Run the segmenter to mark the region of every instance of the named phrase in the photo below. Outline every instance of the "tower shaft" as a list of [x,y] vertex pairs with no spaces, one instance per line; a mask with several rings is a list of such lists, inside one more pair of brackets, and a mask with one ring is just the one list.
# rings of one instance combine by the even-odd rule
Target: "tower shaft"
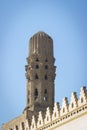
[[55,70],[54,62],[53,49],[53,42],[52,38],[45,33],[43,32],[38,32],[30,38],[29,47],[29,54],[27,60],[26,70],[27,88],[27,97],[26,108],[31,111],[35,111],[37,112],[41,110],[44,111],[49,105],[49,107],[53,107],[54,101],[54,88]]

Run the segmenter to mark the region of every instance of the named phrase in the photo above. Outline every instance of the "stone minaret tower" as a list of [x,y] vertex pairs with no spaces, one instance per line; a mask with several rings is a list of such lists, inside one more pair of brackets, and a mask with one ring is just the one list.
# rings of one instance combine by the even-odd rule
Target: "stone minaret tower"
[[29,54],[27,60],[26,70],[27,88],[27,98],[26,109],[33,112],[37,112],[41,110],[42,111],[44,111],[48,106],[52,108],[54,104],[54,86],[55,74],[55,70],[54,61],[55,61],[53,53],[53,42],[52,38],[45,33],[43,32],[38,32],[30,38],[29,47]]

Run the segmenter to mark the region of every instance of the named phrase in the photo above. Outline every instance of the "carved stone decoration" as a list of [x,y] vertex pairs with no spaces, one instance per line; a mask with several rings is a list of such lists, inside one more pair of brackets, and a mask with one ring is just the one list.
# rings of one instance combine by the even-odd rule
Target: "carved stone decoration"
[[37,127],[38,128],[42,126],[43,126],[44,122],[44,117],[42,111],[40,111],[38,116]]
[[52,118],[52,114],[50,109],[49,106],[46,110],[46,115],[45,116],[44,123],[47,124],[50,122],[51,122]]
[[65,97],[62,102],[62,106],[60,112],[61,117],[62,116],[68,113],[69,109],[68,111],[68,101],[67,97]]
[[31,130],[35,130],[36,128],[36,120],[35,116],[32,116],[31,126]]
[[78,101],[78,105],[81,106],[86,103],[87,103],[87,96],[86,87],[84,85],[82,88],[81,86],[80,96]]
[[55,103],[54,105],[52,117],[52,121],[60,117],[60,107],[59,103]]
[[71,98],[69,106],[69,111],[71,111],[77,108],[78,106],[78,100],[76,92],[74,92],[71,94]]

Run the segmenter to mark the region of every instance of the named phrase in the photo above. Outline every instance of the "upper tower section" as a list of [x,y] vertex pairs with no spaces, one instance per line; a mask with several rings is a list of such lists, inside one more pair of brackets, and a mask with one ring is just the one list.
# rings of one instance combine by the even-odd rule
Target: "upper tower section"
[[43,57],[44,57],[48,56],[49,58],[49,56],[52,57],[53,57],[53,41],[51,37],[47,34],[41,31],[37,33],[30,38],[29,54],[30,57],[32,54],[37,54]]
[[53,42],[52,38],[45,33],[43,32],[38,32],[30,38],[29,45],[29,54],[27,60],[26,70],[27,88],[27,98],[26,109],[34,112],[42,110],[43,111],[48,107],[53,107],[54,103],[54,88],[55,72],[55,68],[54,63],[53,48]]

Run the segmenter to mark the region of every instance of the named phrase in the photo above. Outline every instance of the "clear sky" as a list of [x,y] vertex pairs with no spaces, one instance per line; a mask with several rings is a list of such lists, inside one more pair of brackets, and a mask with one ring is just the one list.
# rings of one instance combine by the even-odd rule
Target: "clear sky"
[[59,101],[62,105],[62,98],[66,97],[70,98],[72,91],[76,91],[79,97],[80,87],[87,84],[87,1],[85,0],[0,0],[0,125],[12,119],[21,114],[26,104],[26,84],[25,71],[26,59],[28,55],[28,51],[29,45],[28,46],[29,39],[33,34],[39,31],[43,31],[50,35],[53,39],[54,43],[54,56],[56,59],[55,65],[57,66],[56,74],[55,87],[55,102]]

